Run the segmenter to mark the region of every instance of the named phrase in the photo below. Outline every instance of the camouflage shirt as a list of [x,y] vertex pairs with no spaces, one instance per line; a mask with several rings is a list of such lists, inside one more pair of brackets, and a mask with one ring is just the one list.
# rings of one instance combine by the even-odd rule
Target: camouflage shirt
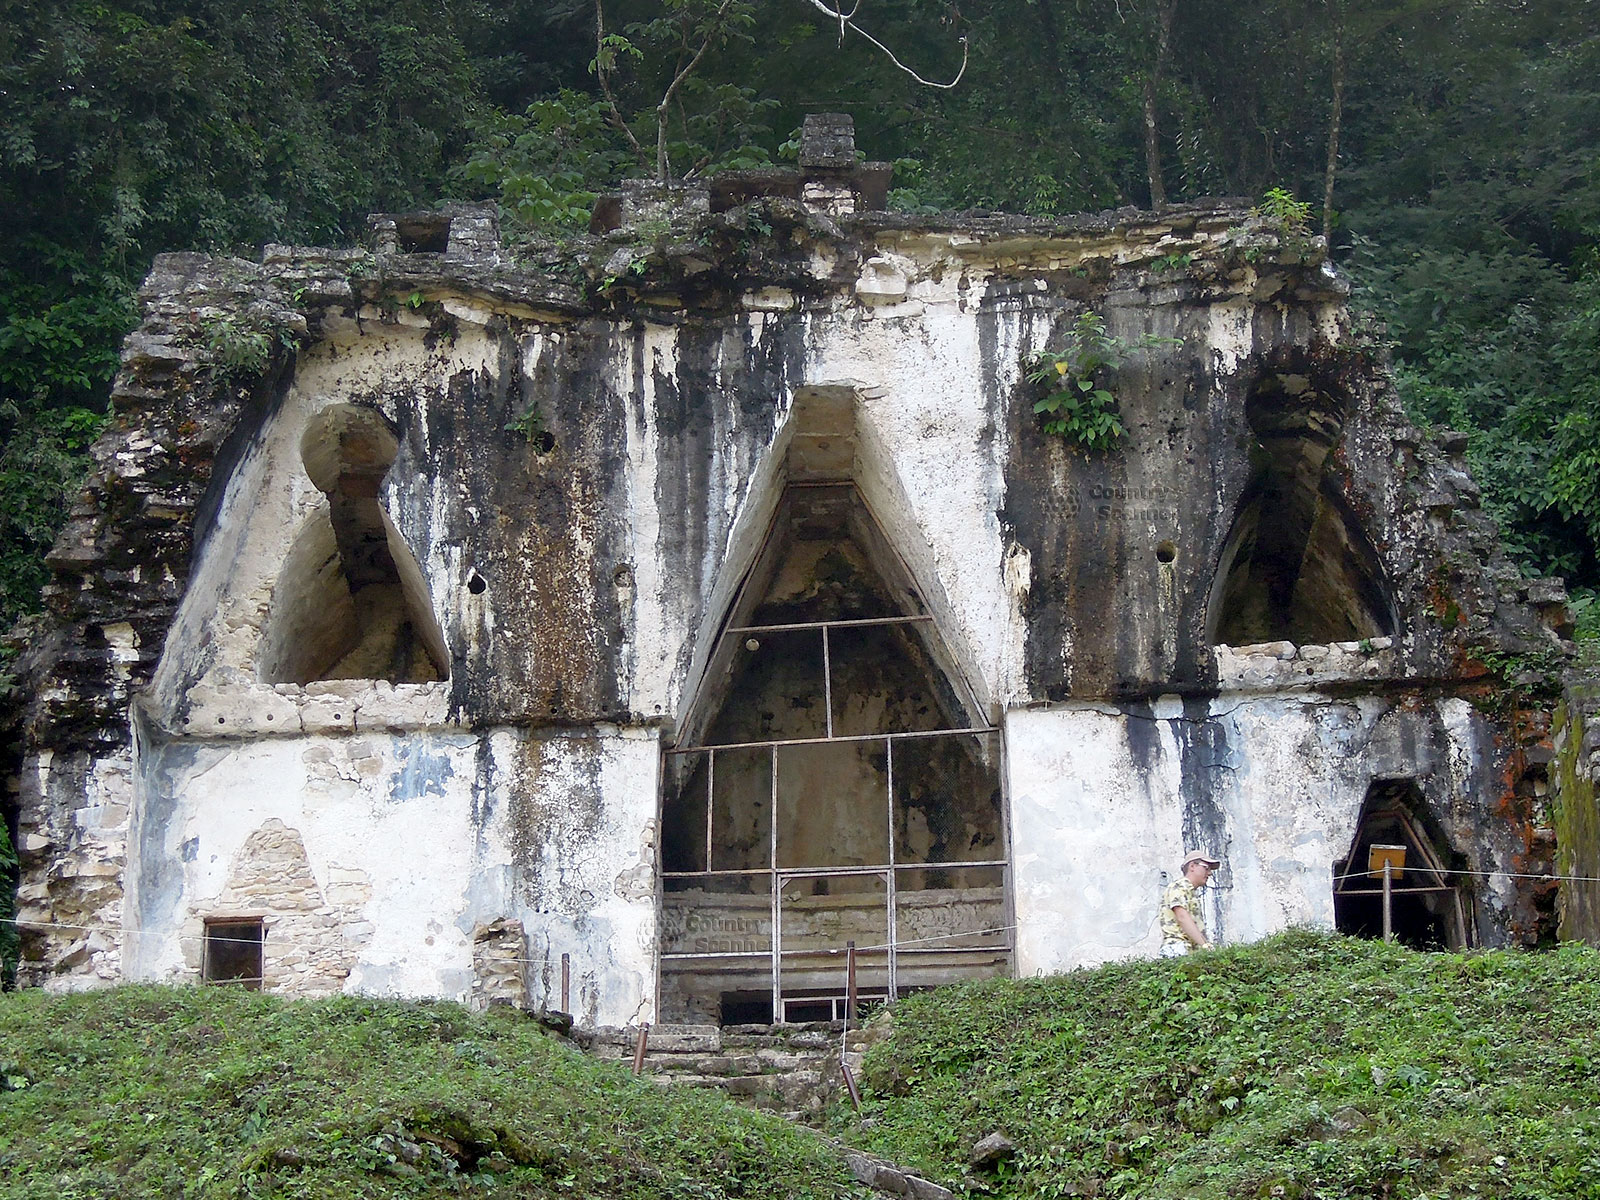
[[1200,894],[1201,889],[1181,876],[1169,884],[1162,894],[1160,912],[1160,925],[1163,944],[1178,944],[1192,949],[1192,945],[1180,926],[1173,910],[1177,908],[1187,909],[1204,938],[1206,934]]

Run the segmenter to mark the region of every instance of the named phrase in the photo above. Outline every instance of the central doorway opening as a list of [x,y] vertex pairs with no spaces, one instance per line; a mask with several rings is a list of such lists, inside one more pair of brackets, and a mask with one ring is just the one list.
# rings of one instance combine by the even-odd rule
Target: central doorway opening
[[663,764],[662,1021],[731,1024],[835,1019],[844,1016],[848,947],[854,943],[858,1002],[890,999],[909,989],[1006,972],[1011,956],[998,730],[980,718],[906,569],[853,483],[789,484],[782,496],[766,542],[730,610],[710,659],[700,705]]

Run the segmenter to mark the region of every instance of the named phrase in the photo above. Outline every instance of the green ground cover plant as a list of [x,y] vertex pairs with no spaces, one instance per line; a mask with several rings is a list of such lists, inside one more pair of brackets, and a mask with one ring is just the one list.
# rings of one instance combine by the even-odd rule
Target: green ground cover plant
[[[988,982],[907,998],[893,1014],[893,1034],[867,1056],[862,1119],[842,1109],[835,1116],[835,1134],[950,1184],[963,1180],[968,1194],[1006,1196],[1415,1198],[1600,1196],[1600,1032],[1600,952],[1572,945],[1550,953],[1430,953],[1322,934],[1292,932],[1255,945],[1170,961],[1131,963],[1047,978]],[[972,1143],[994,1130],[1010,1138],[1018,1152],[994,1169],[967,1168]]]
[[688,1200],[844,1196],[854,1194],[838,1157],[811,1134],[703,1092],[673,1091],[631,1077],[623,1066],[587,1059],[515,1010],[474,1014],[455,1004],[348,999],[296,1003],[231,989],[133,986],[64,998],[31,991],[0,996],[0,1194],[7,1198],[164,1197],[577,1197]]

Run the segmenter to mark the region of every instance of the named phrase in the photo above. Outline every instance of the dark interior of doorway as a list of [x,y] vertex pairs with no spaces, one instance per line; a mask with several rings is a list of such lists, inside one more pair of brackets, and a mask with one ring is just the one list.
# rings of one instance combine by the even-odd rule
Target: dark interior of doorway
[[662,1020],[722,1023],[834,1019],[842,999],[843,950],[851,940],[863,949],[859,976],[863,995],[993,974],[1008,962],[998,736],[978,711],[904,565],[852,483],[787,487],[763,547],[721,630],[696,712],[686,720],[684,740],[668,751],[663,780]]

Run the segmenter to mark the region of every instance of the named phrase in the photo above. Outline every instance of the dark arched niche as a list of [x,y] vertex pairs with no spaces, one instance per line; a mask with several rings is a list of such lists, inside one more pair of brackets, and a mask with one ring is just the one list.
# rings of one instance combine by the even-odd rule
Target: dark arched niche
[[396,683],[430,682],[446,677],[448,659],[420,567],[379,502],[381,486],[397,453],[398,442],[386,419],[373,408],[348,404],[332,406],[311,419],[300,447],[308,475],[327,498],[327,507],[307,520],[287,557],[275,588],[261,655],[261,674],[266,681],[304,684],[318,680],[381,679]]
[[[685,744],[753,747],[718,757],[709,870],[763,868],[775,852],[777,868],[991,859],[1001,855],[998,768],[987,738],[930,738],[897,745],[891,823],[885,824],[888,766],[883,744],[846,739],[980,727],[965,687],[942,668],[947,657],[901,562],[852,484],[790,487],[727,626],[761,631],[726,635],[707,680],[701,719],[686,731]],[[663,810],[663,866],[668,871],[706,871],[708,763],[703,755],[673,756]],[[778,835],[773,843],[769,815],[772,757],[756,744],[814,740],[818,745],[787,745],[779,756]],[[898,882],[904,890],[946,886],[949,872],[911,874]],[[818,622],[839,622],[824,642]],[[892,860],[887,843],[891,826],[898,845]],[[855,887],[851,881],[834,880],[835,890]]]
[[1356,516],[1343,501],[1331,454],[1342,437],[1345,411],[1337,397],[1317,390],[1305,376],[1273,373],[1258,383],[1246,404],[1253,472],[1223,551],[1209,602],[1210,642],[1240,645],[1282,640],[1308,645],[1392,635],[1397,625],[1393,601],[1379,561]]

